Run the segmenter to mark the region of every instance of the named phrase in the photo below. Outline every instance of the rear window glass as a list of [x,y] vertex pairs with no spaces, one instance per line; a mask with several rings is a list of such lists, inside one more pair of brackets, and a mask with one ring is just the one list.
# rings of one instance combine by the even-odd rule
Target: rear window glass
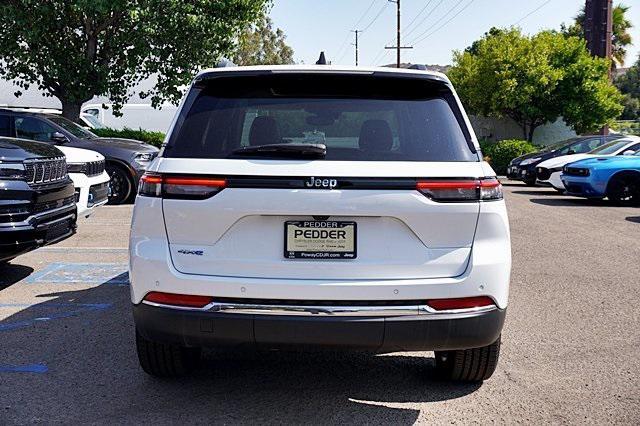
[[[279,75],[212,79],[195,86],[189,94],[164,152],[164,157],[197,158],[234,158],[234,151],[246,147],[280,144],[324,144],[328,148],[324,160],[373,161],[479,161],[468,133],[450,90],[444,84],[427,80],[387,78],[364,76],[287,76]],[[270,158],[261,153],[260,158]]]

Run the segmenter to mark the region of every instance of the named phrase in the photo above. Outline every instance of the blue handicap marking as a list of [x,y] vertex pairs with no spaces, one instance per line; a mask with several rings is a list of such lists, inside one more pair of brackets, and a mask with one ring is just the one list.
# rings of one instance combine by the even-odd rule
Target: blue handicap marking
[[4,365],[0,364],[0,373],[7,372],[15,372],[38,373],[45,373],[48,371],[48,367],[44,364],[38,364],[16,365]]
[[38,283],[81,283],[96,284],[125,285],[129,285],[128,269],[126,264],[114,263],[74,263],[56,262],[50,264],[43,269],[33,274],[24,281],[31,284]]
[[41,315],[26,319],[14,321],[6,321],[0,322],[0,332],[14,330],[29,327],[39,322],[47,322],[53,320],[62,319],[77,316],[83,313],[95,311],[105,311],[113,306],[109,303],[46,303],[33,305],[25,304],[0,304],[0,308],[5,307],[22,307],[41,310],[46,309],[55,309],[57,310],[48,314],[41,313]]

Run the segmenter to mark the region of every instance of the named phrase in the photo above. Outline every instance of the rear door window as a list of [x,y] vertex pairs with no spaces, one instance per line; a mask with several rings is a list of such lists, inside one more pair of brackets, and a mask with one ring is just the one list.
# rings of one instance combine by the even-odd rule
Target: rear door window
[[57,131],[54,127],[39,119],[33,117],[26,116],[22,117],[15,117],[15,129],[17,137],[31,140],[48,142],[51,141],[52,135]]
[[478,157],[470,141],[470,136],[450,90],[446,85],[408,79],[389,81],[370,78],[360,79],[332,76],[287,78],[281,76],[269,78],[228,78],[216,79],[193,89],[189,94],[164,153],[164,157],[213,158],[234,158],[233,151],[244,147],[294,143],[326,144],[327,149],[326,160],[371,161],[478,161]]

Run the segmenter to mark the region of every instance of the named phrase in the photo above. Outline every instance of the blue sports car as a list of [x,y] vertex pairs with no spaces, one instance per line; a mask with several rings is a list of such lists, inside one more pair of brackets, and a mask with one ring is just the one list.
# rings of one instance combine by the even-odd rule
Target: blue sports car
[[640,205],[640,151],[633,155],[623,156],[590,158],[570,163],[564,166],[561,179],[569,195],[600,199],[606,197],[615,204],[624,205]]

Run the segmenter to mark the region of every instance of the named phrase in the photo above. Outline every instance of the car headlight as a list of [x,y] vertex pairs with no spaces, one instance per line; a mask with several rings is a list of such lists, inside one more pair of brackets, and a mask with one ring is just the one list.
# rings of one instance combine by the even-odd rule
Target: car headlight
[[134,156],[134,161],[139,165],[145,167],[155,158],[155,153],[137,153],[135,157]]
[[21,180],[25,179],[25,171],[24,167],[22,163],[0,162],[0,179],[13,180]]
[[531,158],[523,160],[520,164],[522,166],[528,165],[532,164],[541,160],[541,157],[533,157],[535,158]]

